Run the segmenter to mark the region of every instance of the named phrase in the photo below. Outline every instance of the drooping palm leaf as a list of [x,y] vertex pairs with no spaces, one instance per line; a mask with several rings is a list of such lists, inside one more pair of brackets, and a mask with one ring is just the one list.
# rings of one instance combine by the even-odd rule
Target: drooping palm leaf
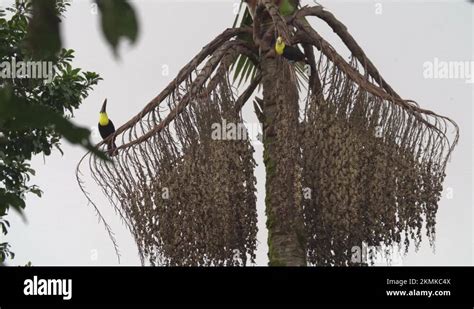
[[[239,86],[247,81],[249,76],[255,76],[257,69],[250,59],[244,55],[240,55],[235,61],[232,66],[232,70],[234,70],[233,80]],[[234,28],[238,27],[251,26],[253,22],[252,17],[248,8],[242,1],[239,7],[239,10],[234,22],[233,26]],[[239,39],[247,42],[251,42],[253,40],[252,36],[247,33],[245,33],[236,37]],[[248,72],[252,73],[254,74],[245,74]],[[245,6],[244,10],[241,9]]]

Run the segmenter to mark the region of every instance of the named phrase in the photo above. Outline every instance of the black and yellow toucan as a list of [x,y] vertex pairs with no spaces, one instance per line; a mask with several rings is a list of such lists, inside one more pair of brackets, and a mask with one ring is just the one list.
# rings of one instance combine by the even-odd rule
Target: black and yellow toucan
[[297,47],[290,46],[285,44],[284,40],[279,36],[274,43],[275,45],[275,50],[276,54],[282,56],[290,61],[295,62],[307,62],[305,54]]
[[[100,113],[98,127],[99,132],[101,136],[104,140],[116,131],[113,123],[109,118],[106,112],[107,99],[105,99],[101,108]],[[116,148],[115,139],[111,139],[107,144],[107,150],[109,155],[112,156],[116,155]]]

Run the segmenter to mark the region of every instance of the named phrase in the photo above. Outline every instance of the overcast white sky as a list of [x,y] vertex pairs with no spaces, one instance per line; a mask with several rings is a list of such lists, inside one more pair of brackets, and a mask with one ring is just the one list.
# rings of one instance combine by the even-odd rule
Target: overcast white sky
[[[474,249],[472,175],[473,158],[472,153],[473,86],[462,79],[437,80],[423,78],[423,64],[436,58],[445,61],[473,61],[473,6],[466,1],[348,1],[322,0],[318,1],[343,21],[385,78],[405,98],[414,99],[423,107],[454,119],[461,128],[461,139],[448,166],[443,195],[438,214],[436,253],[431,252],[426,240],[417,254],[413,251],[403,258],[402,265],[473,265]],[[75,122],[95,129],[101,102],[107,96],[109,115],[117,126],[129,119],[164,88],[179,70],[205,45],[233,22],[235,1],[186,0],[176,1],[133,1],[141,25],[140,38],[135,46],[122,45],[120,62],[115,59],[101,34],[98,17],[91,8],[91,1],[75,0],[65,16],[62,34],[66,47],[76,50],[75,66],[97,72],[104,78],[76,113]],[[76,164],[84,153],[83,149],[64,144],[64,157],[57,151],[45,159],[40,155],[31,162],[38,174],[32,181],[44,190],[43,198],[28,197],[26,212],[28,222],[24,222],[14,213],[9,216],[12,226],[7,238],[17,256],[10,265],[22,265],[30,261],[35,265],[117,265],[113,247],[103,227],[79,190],[74,173]],[[93,182],[89,181],[87,185],[95,201],[102,205],[102,211],[116,234],[122,255],[122,265],[140,265],[137,250],[131,236],[115,214]],[[261,147],[256,147],[259,227],[257,265],[267,265],[267,252],[264,209],[264,173]],[[339,50],[343,49],[343,45],[326,25],[317,21],[315,28]],[[252,114],[253,106],[247,105],[244,112],[247,122],[257,122]],[[169,66],[169,76],[162,75],[163,64]],[[0,1],[1,6],[13,1]],[[307,5],[313,1],[302,1]]]

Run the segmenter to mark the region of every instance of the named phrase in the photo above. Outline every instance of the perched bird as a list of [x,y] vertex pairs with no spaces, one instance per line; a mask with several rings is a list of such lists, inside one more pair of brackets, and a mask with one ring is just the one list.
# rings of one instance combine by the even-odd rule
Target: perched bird
[[276,39],[275,46],[275,50],[276,54],[282,56],[292,62],[307,62],[305,54],[297,47],[290,46],[285,44],[284,40],[280,36]]
[[[115,128],[113,122],[109,119],[106,111],[107,99],[105,99],[103,103],[102,107],[100,111],[99,118],[98,129],[101,136],[104,140],[108,137],[115,132]],[[117,147],[115,143],[115,139],[111,139],[111,140],[107,142],[107,150],[109,155],[112,156],[116,155],[116,151],[115,151]]]

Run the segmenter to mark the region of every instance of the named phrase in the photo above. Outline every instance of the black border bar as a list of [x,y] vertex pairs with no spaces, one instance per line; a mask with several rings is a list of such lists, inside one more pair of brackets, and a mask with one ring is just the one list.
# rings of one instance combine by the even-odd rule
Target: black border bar
[[[466,308],[474,308],[474,267],[361,267],[339,268],[319,267],[297,268],[283,267],[211,268],[151,267],[1,267],[0,272],[0,308],[7,309],[11,304],[52,305],[111,304],[283,304],[291,305],[302,304],[360,304],[373,305],[380,304],[429,306],[442,305],[462,305]],[[72,279],[72,299],[64,300],[62,296],[24,296],[25,279],[33,279],[34,275],[39,279]],[[404,290],[408,293],[435,293],[450,294],[441,296],[414,295],[410,296],[387,296],[387,291]]]

